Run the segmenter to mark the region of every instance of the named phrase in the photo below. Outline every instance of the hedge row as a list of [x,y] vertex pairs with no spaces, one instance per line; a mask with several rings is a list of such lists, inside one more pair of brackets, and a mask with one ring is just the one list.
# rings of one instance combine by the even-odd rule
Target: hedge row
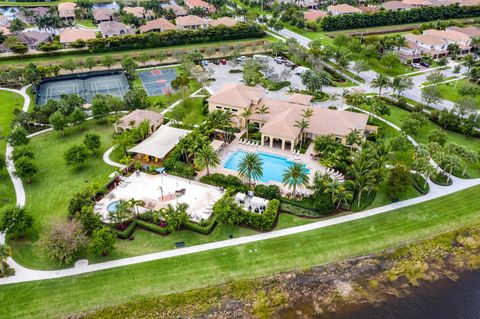
[[460,6],[456,4],[445,6],[432,6],[400,11],[387,10],[368,14],[355,14],[328,16],[323,19],[321,24],[323,31],[332,31],[350,29],[365,28],[379,26],[407,24],[411,23],[453,19],[475,17],[480,16],[480,6]]
[[274,199],[269,202],[264,212],[261,214],[250,212],[243,210],[242,219],[241,223],[247,226],[261,230],[269,230],[273,228],[280,206],[280,200]]
[[163,32],[151,32],[147,33],[108,37],[109,38],[99,38],[88,40],[85,43],[92,52],[99,52],[137,49],[154,48],[179,45],[202,43],[216,41],[235,40],[239,39],[263,37],[265,34],[262,28],[256,24],[239,23],[232,27],[228,27],[223,25],[195,30],[171,30]]
[[135,229],[137,221],[134,220],[133,219],[125,230],[119,230],[115,228],[112,227],[112,230],[116,233],[118,238],[123,239],[128,239],[131,235]]
[[206,235],[210,234],[211,232],[217,224],[216,216],[212,216],[214,217],[210,219],[209,223],[205,226],[190,222],[190,221],[182,225],[184,228]]

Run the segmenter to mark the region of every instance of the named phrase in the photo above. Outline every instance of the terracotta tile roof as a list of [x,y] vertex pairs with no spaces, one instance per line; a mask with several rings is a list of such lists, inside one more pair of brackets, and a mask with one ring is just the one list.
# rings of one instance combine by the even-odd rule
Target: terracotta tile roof
[[105,21],[107,22],[102,22],[98,25],[101,32],[103,36],[112,36],[128,34],[133,34],[134,32],[132,29],[123,23],[115,21]]
[[150,10],[146,10],[142,7],[136,6],[138,7],[124,7],[123,10],[124,12],[132,14],[136,17],[139,18],[143,18],[144,15],[148,17],[154,16],[153,12]]
[[108,20],[116,14],[116,10],[112,9],[94,9],[93,11],[92,9],[93,16],[95,20],[100,21]]
[[152,125],[157,124],[161,124],[163,121],[163,115],[160,113],[148,110],[143,110],[137,109],[124,116],[118,120],[117,126],[127,128],[133,127],[129,124],[133,121],[135,125],[132,126],[137,126],[141,124],[142,122],[147,121]]
[[295,93],[291,95],[290,96],[288,99],[289,102],[307,106],[310,105],[311,102],[313,98],[313,96],[304,94],[296,93]]
[[66,44],[69,43],[74,42],[77,40],[84,40],[95,39],[96,35],[95,31],[86,29],[70,28],[66,28],[60,32],[60,43]]
[[229,17],[222,17],[217,19],[211,20],[209,20],[209,24],[212,26],[224,25],[230,27],[234,26],[237,22],[237,21]]
[[177,16],[183,16],[187,15],[187,10],[184,8],[176,4],[169,4],[162,7],[166,10],[172,10],[176,15]]
[[217,93],[208,98],[209,103],[210,102],[242,108],[246,108],[251,106],[253,104],[257,104],[265,95],[265,89],[256,87],[251,87],[240,84],[229,84],[231,85],[226,85]]
[[185,5],[189,8],[195,8],[199,7],[208,10],[209,13],[213,13],[216,12],[216,8],[212,5],[202,0],[185,0]]
[[77,4],[72,2],[63,2],[58,4],[58,11],[71,11],[76,9],[77,8]]
[[347,4],[340,4],[338,5],[332,5],[327,7],[327,11],[333,11],[343,13],[362,13],[362,10]]
[[207,25],[208,23],[209,22],[205,19],[201,17],[193,15],[187,15],[189,16],[180,17],[176,18],[176,25],[179,26],[188,26],[203,25]]
[[471,26],[469,27],[458,27],[454,26],[452,27],[448,27],[447,30],[451,30],[463,33],[471,37],[476,37],[480,36],[480,28]]
[[28,46],[36,46],[52,38],[53,34],[51,33],[36,31],[32,30],[30,31],[26,31],[22,32],[17,36],[18,40]]
[[402,0],[403,3],[408,5],[417,6],[431,6],[432,4],[432,2],[425,0]]
[[315,21],[318,19],[324,18],[324,17],[328,15],[327,13],[323,11],[311,9],[304,13],[304,19],[310,21]]
[[377,7],[373,6],[359,6],[358,9],[359,9],[364,13],[376,13],[380,11],[381,10]]
[[437,37],[441,39],[444,39],[452,41],[467,42],[471,38],[467,35],[463,33],[453,30],[440,30],[430,29],[428,30],[424,30],[423,33],[425,35],[429,35]]
[[404,36],[406,40],[415,42],[416,43],[422,43],[428,45],[440,45],[445,44],[443,40],[435,36],[422,34],[423,35],[408,34],[404,35]]
[[8,27],[6,27],[0,26],[0,31],[4,36],[8,36],[12,34],[10,31]]
[[386,1],[388,2],[384,2],[381,6],[386,10],[394,10],[409,9],[413,7],[412,5],[404,3],[403,1]]
[[176,26],[165,18],[158,18],[158,19],[147,21],[145,25],[140,26],[139,30],[143,33],[148,32],[154,30],[166,31],[167,30],[172,30],[176,29]]

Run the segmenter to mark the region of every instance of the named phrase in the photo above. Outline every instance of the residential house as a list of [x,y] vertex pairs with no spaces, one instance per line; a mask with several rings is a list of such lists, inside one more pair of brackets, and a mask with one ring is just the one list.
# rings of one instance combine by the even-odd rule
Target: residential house
[[117,14],[117,11],[113,9],[93,9],[92,12],[95,22],[98,24],[102,22],[114,21]]
[[105,22],[102,22],[98,25],[101,33],[103,37],[108,38],[108,37],[124,35],[130,34],[134,34],[135,32],[129,27],[123,23],[115,21],[109,21]]
[[229,17],[221,17],[221,18],[210,20],[209,21],[210,26],[216,26],[223,25],[229,27],[234,27],[237,22],[237,21]]
[[326,12],[318,10],[311,9],[306,12],[304,12],[304,16],[305,20],[310,21],[316,21],[322,19],[328,15]]
[[454,26],[446,28],[446,30],[451,30],[455,31],[460,32],[467,35],[471,38],[478,37],[480,37],[480,28],[478,27],[471,26],[465,27],[459,27]]
[[[229,110],[234,114],[233,122],[240,127],[245,127],[247,122],[258,126],[261,134],[261,144],[273,147],[279,146],[283,149],[289,149],[293,151],[295,147],[300,140],[302,135],[314,139],[319,136],[326,135],[332,135],[345,144],[347,135],[354,130],[358,130],[363,133],[367,130],[368,115],[360,113],[334,110],[310,106],[312,96],[301,94],[294,94],[286,100],[266,97],[265,89],[257,87],[250,87],[239,84],[233,85],[227,85],[217,93],[208,98],[209,111],[222,110]],[[311,109],[314,113],[310,119],[310,127],[302,131],[295,123],[300,120],[305,109]],[[256,111],[261,107],[267,107],[269,111],[266,115]],[[246,119],[243,115],[245,110],[250,110],[251,115]]]
[[115,125],[115,132],[119,133],[130,130],[137,127],[145,121],[149,122],[149,134],[154,133],[163,122],[163,114],[154,111],[137,109],[119,119]]
[[194,30],[203,28],[207,28],[209,26],[209,22],[205,19],[201,17],[193,15],[187,15],[189,16],[180,17],[176,18],[175,22],[176,22],[177,29],[183,30],[187,30],[189,29]]
[[32,7],[34,8],[25,7],[24,10],[20,11],[15,14],[15,17],[25,23],[30,24],[32,25],[36,23],[36,18],[40,16],[42,16],[48,14],[49,9],[45,7]]
[[347,4],[341,4],[337,5],[331,5],[327,7],[327,12],[331,15],[335,16],[336,15],[351,14],[362,13],[363,11],[357,8]]
[[366,13],[376,13],[380,11],[380,9],[376,6],[371,5],[367,6],[359,6],[358,9],[359,9],[363,12],[362,13],[368,14]]
[[431,2],[427,0],[402,0],[403,3],[407,5],[409,5],[413,7],[422,7],[431,6],[433,5],[432,2]]
[[58,6],[59,17],[63,19],[70,20],[74,20],[76,16],[75,15],[75,11],[77,7],[76,3],[70,2],[61,2]]
[[206,2],[202,0],[185,0],[184,2],[187,9],[189,10],[197,8],[199,8],[206,10],[204,11],[211,14],[216,12],[216,8],[213,5]]
[[413,6],[409,4],[407,4],[402,1],[387,1],[382,4],[381,7],[382,8],[386,10],[399,11],[407,10],[413,8]]
[[404,37],[407,42],[407,46],[398,49],[399,55],[402,60],[407,61],[410,59],[418,59],[418,56],[425,55],[431,56],[434,59],[440,58],[445,56],[448,54],[447,45],[442,39],[437,37],[438,36],[424,34],[420,35],[410,34],[406,34]]
[[27,46],[29,50],[38,50],[38,47],[42,44],[47,42],[51,42],[53,39],[53,35],[54,34],[45,32],[30,30],[32,31],[26,31],[20,32],[17,36],[17,37],[19,41]]
[[145,8],[136,6],[138,7],[124,7],[123,10],[125,13],[129,13],[136,17],[140,19],[145,19],[150,20],[154,18],[154,13],[150,10],[145,10]]
[[152,32],[163,32],[168,30],[172,30],[176,29],[176,26],[165,18],[160,18],[149,21],[147,21],[145,25],[140,26],[140,29],[139,27],[141,33]]
[[96,35],[95,31],[88,29],[68,28],[64,28],[60,33],[60,42],[63,46],[65,48],[69,47],[71,43],[80,40],[86,41],[91,39],[95,39]]
[[176,4],[170,4],[162,6],[164,7],[162,8],[167,11],[172,10],[176,16],[176,17],[185,16],[188,14],[186,9]]
[[11,23],[10,22],[6,16],[0,15],[0,27],[7,27],[7,28],[9,27]]
[[12,34],[8,27],[4,27],[0,26],[0,33],[4,35],[4,36],[8,36],[12,35]]
[[441,39],[447,44],[447,49],[449,44],[457,44],[460,50],[458,54],[461,55],[465,55],[470,52],[472,48],[470,44],[471,40],[470,36],[464,33],[453,30],[440,30],[431,29],[425,30],[423,32],[424,35],[429,35],[434,36]]

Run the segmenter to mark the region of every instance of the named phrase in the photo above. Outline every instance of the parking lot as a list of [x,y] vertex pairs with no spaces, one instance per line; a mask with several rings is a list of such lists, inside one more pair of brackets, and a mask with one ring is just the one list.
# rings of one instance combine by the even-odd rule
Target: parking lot
[[[226,65],[221,65],[223,64],[216,65],[210,62],[206,68],[211,68],[214,72],[212,77],[216,79],[209,86],[213,92],[218,92],[225,84],[238,83],[243,83],[243,76],[241,72],[235,73],[230,73],[230,71],[234,69],[233,64],[228,60]],[[302,83],[300,76],[293,74],[296,72],[292,69],[291,75],[287,80],[291,82],[291,87],[298,89],[305,89],[305,87]],[[268,57],[267,62],[274,70],[273,74],[279,75],[283,70],[287,68],[291,69],[283,64],[276,63],[272,57]],[[270,97],[283,96],[288,89],[288,86],[278,91],[267,91]],[[237,70],[242,70],[244,62],[238,64],[235,68]]]

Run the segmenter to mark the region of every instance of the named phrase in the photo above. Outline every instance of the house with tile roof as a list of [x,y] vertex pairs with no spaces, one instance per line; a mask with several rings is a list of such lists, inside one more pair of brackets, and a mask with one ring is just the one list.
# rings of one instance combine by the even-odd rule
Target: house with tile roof
[[407,4],[402,1],[388,1],[381,4],[381,8],[385,9],[386,10],[399,11],[408,10],[412,8],[413,8],[413,6],[409,4]]
[[331,15],[336,16],[334,15],[354,14],[359,13],[363,13],[363,11],[357,8],[347,4],[340,4],[338,5],[331,5],[327,7],[327,12]]
[[163,9],[167,11],[171,10],[172,11],[173,11],[176,17],[184,16],[188,15],[187,10],[184,8],[174,3],[172,4],[168,4],[163,6]]
[[153,20],[147,21],[145,25],[140,26],[140,29],[139,27],[141,33],[152,32],[163,32],[169,30],[175,30],[176,26],[165,18],[159,18]]
[[70,2],[61,2],[60,4],[59,2],[57,9],[58,9],[59,17],[66,20],[75,20],[76,16],[75,15],[75,11],[77,7],[76,3]]
[[308,21],[316,21],[320,19],[322,19],[328,15],[325,11],[311,9],[305,12],[304,13],[304,19]]
[[156,112],[148,110],[137,109],[124,116],[117,121],[115,125],[115,132],[119,133],[130,130],[137,127],[141,124],[146,121],[149,123],[149,134],[154,132],[162,125],[163,121],[163,114]]
[[177,29],[184,30],[194,30],[198,29],[207,28],[209,25],[209,21],[201,17],[193,15],[187,15],[189,16],[180,17],[176,18],[175,22],[176,22]]
[[185,0],[184,3],[186,8],[190,10],[192,9],[199,8],[203,9],[208,13],[214,13],[216,12],[216,8],[213,5],[206,2],[202,0]]
[[39,46],[44,43],[51,42],[53,39],[53,34],[51,33],[32,30],[28,31],[26,31],[20,32],[17,36],[18,41],[26,45],[29,50],[38,50]]
[[102,22],[114,21],[116,16],[118,13],[116,10],[112,9],[95,9],[93,10],[92,11],[93,17],[96,23],[98,24]]
[[105,21],[107,22],[102,22],[98,25],[101,33],[103,37],[108,38],[108,37],[125,35],[129,34],[133,34],[136,32],[129,27],[123,23],[122,22],[112,21]]
[[72,43],[79,40],[87,41],[85,40],[95,39],[96,35],[95,31],[87,29],[71,28],[64,28],[60,33],[60,42],[63,46],[65,48],[69,47],[71,43]]
[[154,18],[154,14],[153,11],[149,10],[145,10],[145,8],[137,6],[138,7],[124,7],[123,10],[126,14],[127,13],[131,14],[137,18],[141,19],[145,19],[150,20]]
[[[261,87],[249,87],[242,84],[228,84],[215,94],[208,98],[209,111],[222,110],[227,110],[233,113],[233,125],[243,128],[249,123],[257,125],[262,136],[260,144],[272,147],[280,141],[281,148],[293,150],[300,140],[302,134],[313,139],[322,135],[332,135],[344,143],[348,134],[355,129],[363,133],[367,130],[368,115],[359,113],[333,110],[317,107],[311,105],[312,96],[301,94],[294,94],[286,99],[268,98],[265,93],[265,89]],[[310,120],[310,127],[303,131],[296,126],[296,122],[301,120],[303,112],[309,108],[314,112]],[[265,107],[270,111],[266,114],[256,111]],[[250,115],[246,119],[243,115],[246,110],[251,110]]]
[[234,27],[237,22],[237,21],[229,17],[221,17],[221,18],[210,20],[209,21],[209,25],[212,26],[216,26],[223,25],[229,27]]

